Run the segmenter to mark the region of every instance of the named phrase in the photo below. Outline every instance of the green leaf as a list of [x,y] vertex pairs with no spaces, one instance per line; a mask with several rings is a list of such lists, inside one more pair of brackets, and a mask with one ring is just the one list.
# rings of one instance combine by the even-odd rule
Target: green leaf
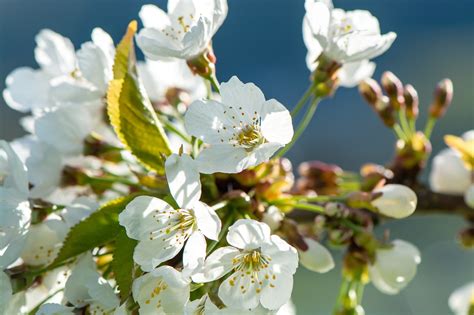
[[134,265],[133,254],[137,241],[128,237],[124,228],[117,234],[115,245],[116,245],[113,256],[112,265],[112,269],[114,273],[114,277],[116,281],[119,288],[122,303],[126,301],[126,300],[130,294],[133,280],[134,269]]
[[56,258],[53,262],[49,269],[60,265],[64,262],[82,253],[114,240],[122,228],[119,224],[118,219],[119,214],[131,200],[139,194],[134,194],[129,196],[116,199],[105,204],[87,218],[71,228]]
[[136,60],[133,42],[133,37],[136,31],[136,21],[132,21],[129,25],[127,32],[117,47],[113,70],[114,74],[114,78],[109,84],[107,95],[107,109],[110,121],[118,137],[125,146],[137,159],[142,164],[148,169],[156,172],[161,175],[164,174],[164,157],[170,155],[171,151],[167,137],[161,124],[144,89],[139,80],[136,68]]

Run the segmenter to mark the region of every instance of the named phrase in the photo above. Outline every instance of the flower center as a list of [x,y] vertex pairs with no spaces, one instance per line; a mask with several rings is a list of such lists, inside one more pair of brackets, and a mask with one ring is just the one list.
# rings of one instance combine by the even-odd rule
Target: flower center
[[251,125],[247,125],[242,128],[239,133],[235,135],[235,140],[239,146],[243,147],[246,151],[250,152],[260,145],[264,143],[265,139],[262,134],[260,128],[256,123]]
[[253,250],[253,251],[241,254],[235,257],[232,262],[234,267],[234,271],[253,272],[257,272],[268,267],[268,265],[271,260],[271,258],[267,256],[262,254],[259,250]]

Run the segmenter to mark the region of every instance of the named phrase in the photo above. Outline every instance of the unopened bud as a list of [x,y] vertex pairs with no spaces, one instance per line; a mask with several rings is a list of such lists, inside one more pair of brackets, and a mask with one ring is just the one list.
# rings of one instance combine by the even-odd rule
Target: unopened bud
[[395,110],[399,110],[404,101],[403,100],[403,85],[399,78],[396,75],[389,71],[383,73],[381,80],[382,86],[390,100],[391,103]]
[[440,81],[437,86],[434,93],[434,99],[432,104],[430,108],[430,116],[435,118],[439,118],[443,116],[451,103],[453,95],[453,85],[451,79],[445,79]]
[[474,248],[474,227],[472,226],[471,226],[460,231],[458,235],[458,239],[462,246],[468,249],[470,249]]
[[359,84],[359,93],[360,93],[369,105],[375,106],[376,102],[382,97],[382,91],[380,86],[375,80],[371,79],[367,79],[365,80]]
[[396,123],[394,115],[394,108],[392,107],[388,97],[384,96],[382,96],[377,102],[374,107],[375,110],[384,124],[385,125],[390,128],[392,128],[395,124]]
[[381,196],[377,198],[371,202],[372,206],[376,207],[380,213],[389,217],[398,218],[402,218],[406,217],[410,215],[415,211],[417,203],[417,197],[415,193],[409,188],[403,185],[395,184],[390,184],[374,191],[374,193],[381,193]]
[[407,117],[410,119],[414,119],[418,117],[419,111],[419,100],[417,92],[412,85],[409,84],[404,87],[404,98]]

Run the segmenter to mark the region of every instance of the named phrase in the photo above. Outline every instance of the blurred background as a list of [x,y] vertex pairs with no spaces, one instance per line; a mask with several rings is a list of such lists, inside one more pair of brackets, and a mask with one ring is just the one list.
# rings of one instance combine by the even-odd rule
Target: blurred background
[[[391,49],[377,60],[376,79],[384,70],[391,70],[405,83],[413,84],[420,95],[422,115],[417,124],[423,128],[434,85],[447,76],[453,80],[455,93],[454,101],[446,116],[436,127],[433,137],[433,152],[437,153],[444,147],[442,136],[447,133],[459,135],[474,126],[474,0],[335,0],[335,6],[347,9],[366,9],[379,18],[383,32],[394,31],[399,35]],[[235,74],[244,82],[255,82],[264,92],[267,98],[276,98],[291,109],[307,87],[309,74],[305,64],[306,50],[302,40],[301,27],[304,10],[304,0],[229,0],[229,16],[213,41],[218,60],[217,67],[218,80],[225,81]],[[417,245],[422,253],[422,261],[415,280],[398,296],[384,296],[369,284],[366,289],[363,304],[368,315],[450,314],[447,302],[449,294],[456,288],[474,279],[474,255],[457,246],[455,236],[458,230],[465,225],[460,218],[448,216],[434,216],[414,217],[384,225],[379,231],[389,227],[393,238],[407,239]],[[21,66],[37,67],[33,58],[34,37],[41,28],[50,28],[70,38],[78,49],[82,42],[89,41],[92,28],[99,26],[111,34],[116,42],[121,38],[128,22],[136,18],[142,4],[156,3],[164,8],[166,1],[112,0],[0,0],[0,90],[4,89],[4,78],[14,69]],[[311,125],[289,155],[295,168],[301,161],[314,159],[338,164],[345,169],[357,171],[364,162],[385,163],[392,157],[394,138],[390,130],[386,129],[354,89],[341,88],[333,98],[322,103]],[[302,269],[296,274],[293,298],[298,314],[330,314],[338,292],[340,276],[339,266],[323,276]],[[12,140],[24,134],[18,123],[21,114],[12,110],[0,98],[0,139]],[[340,253],[335,252],[337,262]]]

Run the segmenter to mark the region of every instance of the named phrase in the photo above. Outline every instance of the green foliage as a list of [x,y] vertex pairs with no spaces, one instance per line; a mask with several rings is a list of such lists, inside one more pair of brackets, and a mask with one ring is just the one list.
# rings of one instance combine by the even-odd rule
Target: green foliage
[[114,240],[122,229],[118,221],[118,215],[132,199],[138,195],[134,194],[126,197],[122,197],[109,202],[104,205],[87,218],[71,228],[56,258],[49,269],[55,266],[58,266],[70,259],[84,252],[91,250]]
[[130,294],[133,280],[133,275],[135,270],[134,265],[133,254],[137,241],[128,237],[124,228],[123,227],[116,237],[115,246],[112,263],[112,268],[114,275],[116,281],[120,291],[120,296],[123,303],[127,299]]
[[164,174],[164,157],[171,154],[168,140],[161,123],[158,118],[147,95],[139,81],[136,68],[136,60],[133,42],[133,37],[136,31],[136,22],[134,21],[129,24],[127,32],[117,47],[116,55],[113,68],[114,78],[110,83],[107,94],[107,109],[111,124],[120,140],[125,146],[137,159],[142,164],[148,169],[156,172],[159,174]]

